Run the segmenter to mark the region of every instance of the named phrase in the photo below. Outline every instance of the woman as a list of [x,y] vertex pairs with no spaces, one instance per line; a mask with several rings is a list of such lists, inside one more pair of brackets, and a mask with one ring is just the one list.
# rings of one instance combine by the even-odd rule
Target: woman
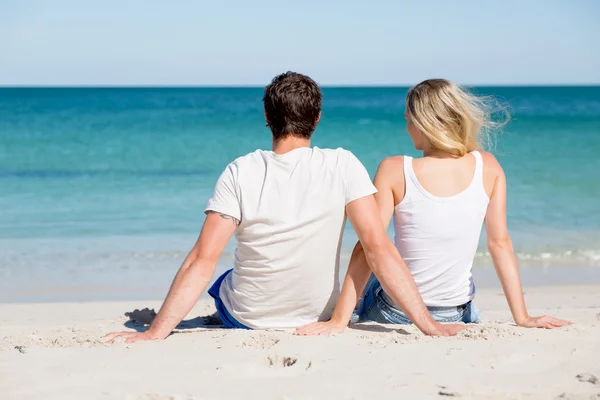
[[[478,244],[482,225],[485,221],[488,247],[515,322],[522,327],[556,328],[570,323],[547,316],[533,317],[528,315],[523,296],[517,262],[507,228],[506,217],[506,180],[502,168],[493,155],[479,150],[486,141],[488,132],[494,125],[485,110],[484,101],[470,94],[447,80],[431,79],[420,83],[407,93],[405,117],[408,131],[416,149],[423,151],[423,157],[414,159],[407,156],[388,157],[380,164],[374,182],[378,190],[376,198],[384,225],[388,226],[393,216],[395,233],[395,243],[410,271],[423,299],[434,319],[441,322],[479,323],[478,311],[472,303],[476,291],[471,271]],[[353,252],[341,295],[331,321],[312,324],[298,329],[298,334],[308,335],[343,331],[351,317],[360,293],[364,293],[364,297],[356,312],[359,321],[373,321],[382,323],[407,324],[412,323],[385,292],[377,279],[371,275],[362,247],[358,242]]]

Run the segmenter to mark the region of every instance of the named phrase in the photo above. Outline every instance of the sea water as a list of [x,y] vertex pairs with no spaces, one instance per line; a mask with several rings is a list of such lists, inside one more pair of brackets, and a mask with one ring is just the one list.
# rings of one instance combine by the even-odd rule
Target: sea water
[[[161,296],[196,238],[204,220],[203,211],[218,176],[230,161],[258,148],[270,149],[271,137],[264,120],[261,88],[0,88],[0,301],[129,298]],[[511,110],[512,117],[491,149],[505,169],[508,182],[508,223],[520,263],[524,270],[566,270],[578,275],[583,268],[600,270],[600,87],[474,87],[475,92],[494,96]],[[407,88],[393,87],[366,88],[324,88],[323,114],[312,143],[320,147],[343,147],[355,153],[373,176],[382,158],[399,154],[418,155],[409,140],[403,115]],[[232,266],[235,244],[233,239],[219,261],[218,273]],[[343,269],[356,239],[349,223],[342,251]],[[491,264],[482,240],[474,270],[489,268]]]

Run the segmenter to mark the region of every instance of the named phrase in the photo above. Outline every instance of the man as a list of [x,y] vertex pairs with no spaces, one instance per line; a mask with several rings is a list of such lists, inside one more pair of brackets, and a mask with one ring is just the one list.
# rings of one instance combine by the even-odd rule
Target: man
[[162,308],[147,331],[114,333],[107,336],[110,342],[121,336],[128,342],[164,339],[190,311],[213,276],[217,262],[231,235],[235,234],[238,243],[234,267],[218,279],[209,290],[225,327],[250,329],[295,328],[318,321],[326,321],[330,318],[339,295],[339,256],[346,214],[354,227],[372,269],[392,298],[423,332],[432,335],[452,335],[462,328],[458,325],[441,325],[433,320],[422,301],[412,278],[395,247],[386,234],[373,195],[376,191],[365,168],[350,151],[310,148],[310,139],[320,119],[322,98],[320,88],[311,78],[300,74],[289,72],[278,76],[266,87],[263,98],[266,121],[272,133],[272,151],[257,150],[232,162],[221,175],[205,211],[207,216],[198,240],[177,274]]

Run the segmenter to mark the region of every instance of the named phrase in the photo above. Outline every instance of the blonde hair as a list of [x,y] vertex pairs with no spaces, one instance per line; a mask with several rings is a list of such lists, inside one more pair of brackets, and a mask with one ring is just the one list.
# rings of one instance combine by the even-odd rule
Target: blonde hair
[[[408,91],[406,102],[406,110],[411,120],[419,130],[423,133],[428,144],[434,148],[458,156],[462,156],[469,152],[491,147],[493,143],[493,131],[504,125],[509,120],[509,112],[491,97],[478,97],[448,80],[440,79],[430,79],[422,82]],[[503,114],[505,118],[496,121],[492,121],[492,114],[497,112]]]

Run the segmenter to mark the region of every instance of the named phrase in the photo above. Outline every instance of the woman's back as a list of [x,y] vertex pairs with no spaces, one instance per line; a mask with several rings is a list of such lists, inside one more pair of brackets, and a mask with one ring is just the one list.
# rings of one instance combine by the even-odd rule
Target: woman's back
[[[484,220],[486,224],[487,245],[515,321],[519,326],[551,328],[563,326],[570,322],[546,316],[532,317],[528,315],[523,296],[517,262],[507,228],[506,213],[506,179],[502,168],[492,154],[477,151],[485,147],[490,129],[500,127],[502,123],[493,121],[485,99],[474,96],[453,83],[443,79],[429,79],[418,84],[407,92],[405,114],[408,132],[416,150],[423,151],[423,157],[416,159],[399,156],[383,159],[373,180],[378,191],[375,197],[383,224],[387,226],[393,217],[396,236],[395,244],[406,264],[430,314],[438,322],[479,323],[478,313],[472,302],[475,290],[471,270]],[[330,322],[312,324],[302,329],[302,334],[317,334],[339,330],[339,324],[346,324],[354,307],[358,288],[365,287],[362,300],[357,309],[358,320],[408,325],[418,315],[405,313],[408,303],[402,294],[415,293],[402,262],[395,271],[386,270],[377,264],[368,266],[369,256],[358,242],[351,258],[339,303]],[[408,285],[400,289],[399,281]],[[375,276],[368,278],[371,269]]]
[[471,274],[471,269],[490,197],[485,189],[482,153],[475,151],[460,158],[444,158],[426,157],[418,159],[403,157],[403,180],[394,185],[396,202],[394,212],[395,244],[410,270],[426,305],[442,307],[457,306],[467,303],[473,298],[475,289]]

